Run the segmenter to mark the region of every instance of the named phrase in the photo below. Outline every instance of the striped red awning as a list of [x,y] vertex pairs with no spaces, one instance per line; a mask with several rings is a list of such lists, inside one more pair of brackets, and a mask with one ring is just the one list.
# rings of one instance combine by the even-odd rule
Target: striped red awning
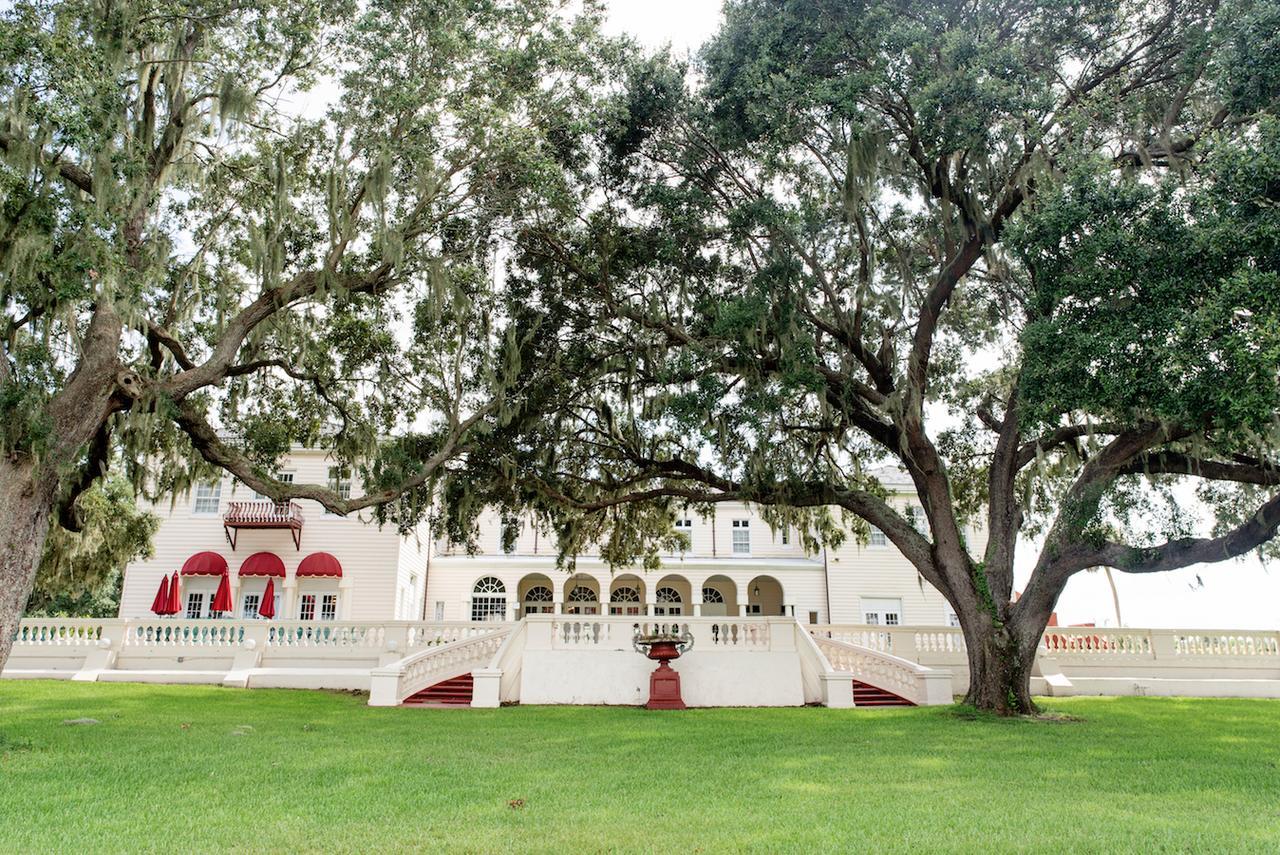
[[285,566],[281,558],[273,553],[264,551],[255,553],[247,557],[240,567],[238,576],[256,576],[285,578],[286,574]]
[[185,576],[202,575],[218,576],[227,574],[228,568],[226,560],[220,555],[214,552],[207,551],[194,554],[185,561],[181,569],[181,575]]
[[337,577],[342,577],[342,568],[338,560],[327,552],[312,553],[302,560],[298,567],[295,576],[300,577],[308,576]]

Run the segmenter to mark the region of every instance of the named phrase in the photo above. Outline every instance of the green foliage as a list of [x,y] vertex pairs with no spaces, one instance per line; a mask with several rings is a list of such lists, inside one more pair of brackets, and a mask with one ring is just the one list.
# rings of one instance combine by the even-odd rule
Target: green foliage
[[119,599],[124,567],[130,561],[152,557],[151,539],[159,525],[159,518],[136,507],[134,493],[129,483],[121,477],[110,477],[100,481],[79,496],[76,504],[83,526],[81,532],[71,532],[55,524],[48,537],[26,613],[31,616],[114,617],[119,613]]

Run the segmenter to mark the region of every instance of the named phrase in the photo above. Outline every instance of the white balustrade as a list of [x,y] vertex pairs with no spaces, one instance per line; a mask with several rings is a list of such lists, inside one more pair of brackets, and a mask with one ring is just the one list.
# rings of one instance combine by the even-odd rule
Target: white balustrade
[[15,635],[14,645],[88,646],[95,645],[103,636],[104,627],[109,624],[120,624],[120,621],[104,621],[58,618],[31,618],[22,620]]
[[854,679],[870,684],[898,695],[914,703],[924,703],[926,699],[920,677],[931,670],[910,661],[875,650],[862,647],[846,642],[815,635],[815,640],[820,650],[835,670],[853,673]]
[[487,633],[424,649],[388,666],[372,670],[371,705],[394,705],[436,682],[486,666],[498,651],[503,641],[514,629],[510,626],[489,624]]
[[555,616],[551,624],[552,649],[608,648],[613,649],[630,649],[634,635],[669,635],[680,636],[687,632],[694,638],[694,650],[704,652],[725,649],[771,650],[770,622],[766,619],[748,619],[682,616],[668,619],[627,616]]
[[157,618],[150,620],[131,620],[126,622],[122,643],[125,648],[144,647],[181,647],[214,648],[238,646],[244,639],[245,621],[212,619],[204,620],[181,620]]
[[1177,656],[1253,657],[1280,658],[1280,633],[1228,631],[1205,631],[1192,633],[1184,631],[1173,631],[1173,649]]

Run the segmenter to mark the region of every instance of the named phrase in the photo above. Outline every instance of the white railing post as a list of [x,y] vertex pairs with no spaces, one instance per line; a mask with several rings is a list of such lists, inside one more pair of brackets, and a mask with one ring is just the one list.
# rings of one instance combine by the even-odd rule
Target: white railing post
[[473,690],[471,708],[498,708],[500,704],[500,693],[503,670],[495,668],[484,668],[471,671],[473,679]]

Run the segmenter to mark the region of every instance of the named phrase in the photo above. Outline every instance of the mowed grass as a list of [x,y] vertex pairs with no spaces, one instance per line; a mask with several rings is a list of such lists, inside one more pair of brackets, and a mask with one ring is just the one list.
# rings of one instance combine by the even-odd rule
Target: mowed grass
[[[657,713],[627,708],[516,707],[484,711],[368,708],[361,697],[330,693],[164,686],[6,681],[0,683],[0,849],[13,852],[168,851],[654,851],[852,851],[1045,852],[1280,851],[1280,701],[1161,699],[1058,699],[1046,704],[1075,721],[994,720],[950,708],[894,710],[734,709]],[[66,725],[64,719],[98,718],[98,725]]]

